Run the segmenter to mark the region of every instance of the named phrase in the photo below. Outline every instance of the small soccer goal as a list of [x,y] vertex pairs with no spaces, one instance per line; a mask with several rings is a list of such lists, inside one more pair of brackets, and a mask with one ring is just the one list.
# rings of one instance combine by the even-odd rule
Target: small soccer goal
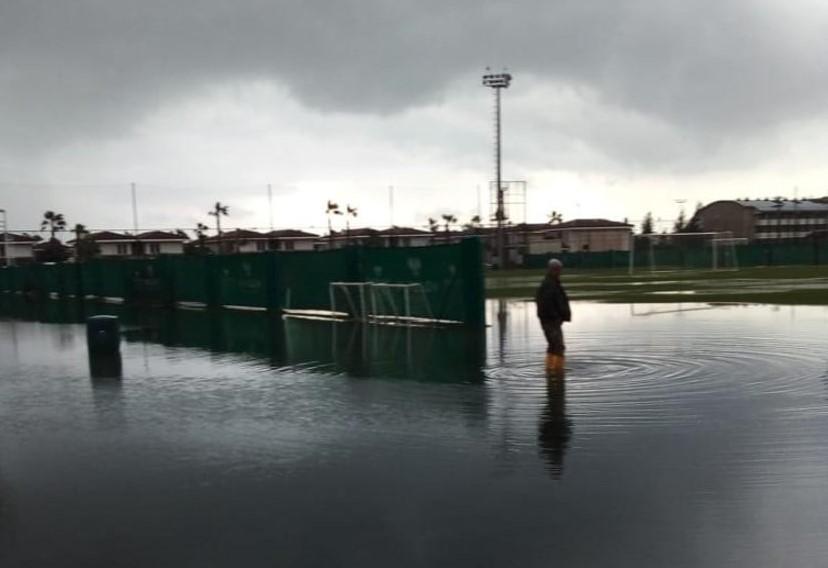
[[739,266],[736,246],[744,245],[748,243],[748,239],[725,236],[726,237],[715,237],[711,239],[712,261],[712,270],[738,270]]
[[731,232],[701,232],[697,233],[675,233],[630,235],[629,274],[643,270],[653,273],[660,271],[670,271],[686,269],[699,270],[739,270],[737,247],[748,243],[746,238],[733,237]]
[[336,316],[365,322],[384,323],[403,322],[416,323],[436,322],[428,297],[421,283],[340,282],[331,282],[329,287],[331,312]]

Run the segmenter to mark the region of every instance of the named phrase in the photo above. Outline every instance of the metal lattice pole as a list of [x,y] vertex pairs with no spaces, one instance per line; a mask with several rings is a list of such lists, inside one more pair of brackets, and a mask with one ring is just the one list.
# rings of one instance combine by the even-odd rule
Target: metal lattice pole
[[505,249],[503,223],[505,214],[502,183],[501,160],[501,114],[500,93],[501,89],[508,88],[512,77],[509,73],[487,74],[483,75],[483,85],[492,88],[494,92],[495,154],[495,177],[497,204],[496,210],[498,263],[500,268],[504,268],[506,264],[505,259]]

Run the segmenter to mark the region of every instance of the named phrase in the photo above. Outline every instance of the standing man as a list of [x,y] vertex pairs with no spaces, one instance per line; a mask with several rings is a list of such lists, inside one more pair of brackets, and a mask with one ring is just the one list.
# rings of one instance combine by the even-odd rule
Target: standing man
[[548,344],[546,360],[546,369],[548,374],[562,377],[564,369],[564,354],[565,348],[562,327],[563,323],[571,321],[571,314],[568,297],[560,281],[562,262],[556,259],[551,259],[548,264],[548,270],[536,293],[536,301],[537,313]]

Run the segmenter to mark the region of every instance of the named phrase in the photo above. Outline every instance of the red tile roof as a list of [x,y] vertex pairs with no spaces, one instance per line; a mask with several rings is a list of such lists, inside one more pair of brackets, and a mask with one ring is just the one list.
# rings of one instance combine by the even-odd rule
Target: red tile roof
[[135,236],[109,231],[101,231],[88,234],[86,238],[88,238],[98,242],[119,241],[135,241]]
[[[232,241],[255,240],[267,240],[268,238],[265,234],[250,230],[242,229],[234,229],[234,230],[223,232],[221,236],[221,241]],[[219,242],[219,236],[213,236],[204,240],[207,242]]]
[[189,240],[188,237],[175,233],[164,231],[151,231],[142,233],[137,236],[137,240],[150,241],[184,241]]
[[282,230],[276,230],[268,232],[265,236],[269,238],[317,238],[320,236],[315,234],[299,230],[289,229]]
[[24,234],[6,233],[0,233],[0,245],[6,237],[10,243],[36,243],[42,240],[41,236]]

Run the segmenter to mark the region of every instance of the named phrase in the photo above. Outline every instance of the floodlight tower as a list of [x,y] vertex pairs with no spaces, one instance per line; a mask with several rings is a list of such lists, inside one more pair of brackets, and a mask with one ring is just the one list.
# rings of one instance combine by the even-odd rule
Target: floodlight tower
[[501,170],[501,89],[509,87],[512,77],[509,73],[488,73],[483,75],[482,84],[487,87],[492,88],[494,92],[495,149],[495,179],[497,195],[497,206],[495,215],[497,224],[497,240],[498,262],[499,268],[505,268],[504,239],[503,229],[504,211],[503,192]]
[[0,219],[0,230],[3,234],[4,264],[6,266],[11,266],[11,259],[9,247],[10,241],[10,236],[8,230],[7,213],[5,209],[0,209],[0,215],[2,215],[2,219]]

